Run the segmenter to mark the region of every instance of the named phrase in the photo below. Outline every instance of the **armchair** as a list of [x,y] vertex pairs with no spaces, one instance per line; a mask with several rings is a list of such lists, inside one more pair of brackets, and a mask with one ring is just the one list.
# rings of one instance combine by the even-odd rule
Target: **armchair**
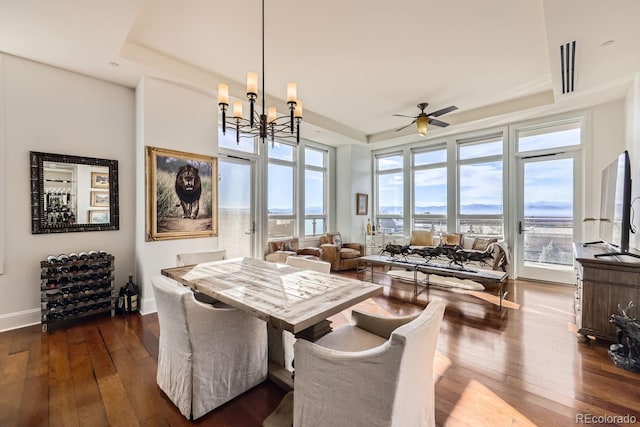
[[156,383],[187,419],[196,419],[264,381],[267,376],[267,330],[265,322],[247,313],[220,303],[212,305],[201,303],[195,300],[192,291],[173,280],[162,276],[152,278],[152,287],[156,301],[160,332]]
[[295,345],[294,426],[435,426],[433,367],[438,336],[443,317],[445,306],[441,300],[433,300],[420,315],[390,319],[353,311],[352,325],[346,325],[326,335],[314,343],[299,338]]
[[311,259],[319,259],[321,254],[321,249],[316,247],[309,247],[299,248],[299,237],[291,237],[290,238],[270,240],[268,243],[267,252],[265,256],[265,260],[270,262],[285,263],[289,256],[299,256]]
[[336,271],[357,268],[358,264],[357,258],[364,256],[364,246],[360,243],[344,243],[339,232],[330,232],[320,237],[321,260],[331,263],[331,269]]

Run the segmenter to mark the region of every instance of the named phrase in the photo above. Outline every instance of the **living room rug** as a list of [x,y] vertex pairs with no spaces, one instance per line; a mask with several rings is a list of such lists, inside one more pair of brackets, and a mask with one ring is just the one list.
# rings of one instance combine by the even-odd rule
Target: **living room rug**
[[293,423],[293,392],[291,391],[285,395],[278,406],[264,421],[262,425],[264,427],[292,427]]

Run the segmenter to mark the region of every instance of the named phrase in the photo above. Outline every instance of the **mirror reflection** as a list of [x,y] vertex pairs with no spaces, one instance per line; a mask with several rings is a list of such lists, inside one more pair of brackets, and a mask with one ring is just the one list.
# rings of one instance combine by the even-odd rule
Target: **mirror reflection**
[[108,230],[118,229],[117,214],[117,161],[111,160],[32,152],[32,233],[39,233],[77,231]]
[[45,222],[49,226],[77,224],[109,223],[109,171],[107,167],[91,165],[50,162],[43,162],[44,180],[44,208],[46,213]]

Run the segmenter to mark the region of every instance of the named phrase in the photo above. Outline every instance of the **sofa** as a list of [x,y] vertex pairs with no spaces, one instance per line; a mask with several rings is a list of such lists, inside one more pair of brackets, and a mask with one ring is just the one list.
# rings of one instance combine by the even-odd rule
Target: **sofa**
[[289,256],[297,256],[312,259],[319,260],[321,256],[321,249],[317,247],[309,247],[299,248],[299,237],[290,237],[288,238],[268,240],[267,247],[267,251],[265,255],[265,260],[271,262],[282,263],[284,264]]
[[[480,268],[506,271],[507,266],[510,262],[510,254],[505,241],[499,241],[495,236],[482,236],[459,233],[445,233],[440,236],[434,235],[432,231],[428,230],[413,230],[408,243],[410,249],[414,252],[424,248],[435,248],[439,246],[457,247],[465,252],[478,255],[474,258],[482,258],[482,260],[466,260],[464,264],[471,264],[475,267]],[[420,257],[415,252],[412,257]]]
[[340,232],[329,232],[320,237],[321,260],[331,263],[331,270],[336,271],[358,268],[358,258],[364,255],[364,245],[360,243],[347,243],[343,242]]

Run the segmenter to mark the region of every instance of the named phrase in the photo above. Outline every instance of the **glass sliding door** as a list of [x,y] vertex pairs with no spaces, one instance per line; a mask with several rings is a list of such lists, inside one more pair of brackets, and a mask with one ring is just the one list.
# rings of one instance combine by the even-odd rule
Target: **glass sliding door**
[[515,130],[515,139],[517,151],[516,216],[514,223],[515,249],[515,272],[518,277],[567,284],[575,284],[575,275],[573,267],[573,241],[581,241],[582,217],[582,149],[585,124],[583,118],[571,118],[555,123],[534,124]]
[[219,200],[218,226],[219,230],[219,249],[226,249],[228,258],[244,256],[251,257],[255,256],[256,242],[256,225],[254,203],[254,187],[255,161],[251,160],[232,157],[219,157],[219,180],[218,184]]
[[520,158],[519,167],[519,193],[517,235],[517,262],[516,266],[518,277],[554,282],[571,284],[575,283],[575,274],[573,270],[573,253],[572,244],[576,237],[576,231],[579,227],[575,220],[576,216],[576,152]]

